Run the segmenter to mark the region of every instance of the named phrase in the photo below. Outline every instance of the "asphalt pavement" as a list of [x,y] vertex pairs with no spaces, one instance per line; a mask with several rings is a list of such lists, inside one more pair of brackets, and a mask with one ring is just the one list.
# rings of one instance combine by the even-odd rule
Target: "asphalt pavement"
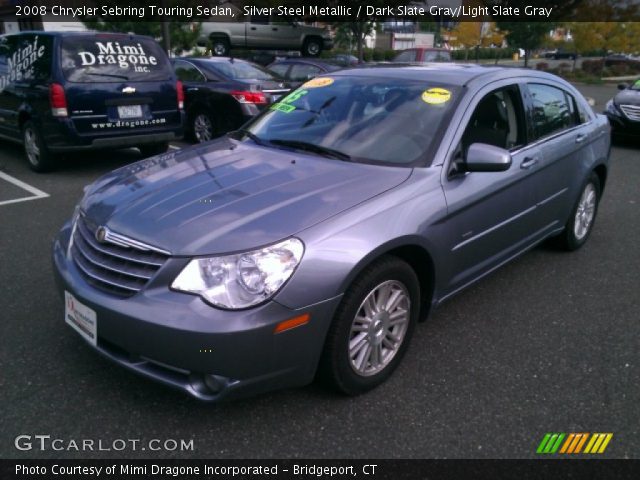
[[[207,404],[132,374],[98,356],[63,322],[63,302],[55,291],[50,256],[52,240],[82,194],[82,187],[105,172],[141,158],[135,150],[72,155],[52,174],[34,174],[28,169],[19,146],[0,141],[0,223],[0,458],[247,458],[327,457],[332,458],[530,458],[546,432],[613,432],[604,458],[637,458],[640,447],[640,247],[640,142],[613,147],[611,169],[593,233],[584,249],[566,254],[541,245],[444,304],[427,322],[418,326],[410,349],[401,366],[387,383],[362,397],[348,398],[334,394],[315,384],[220,405]],[[68,451],[69,441],[100,440],[103,447],[114,447],[117,439],[141,439],[139,450]],[[15,440],[20,435],[51,435],[64,450],[16,449]],[[144,442],[151,439],[193,441],[193,450],[151,451]],[[615,91],[615,87],[579,87],[596,101],[598,111]]]

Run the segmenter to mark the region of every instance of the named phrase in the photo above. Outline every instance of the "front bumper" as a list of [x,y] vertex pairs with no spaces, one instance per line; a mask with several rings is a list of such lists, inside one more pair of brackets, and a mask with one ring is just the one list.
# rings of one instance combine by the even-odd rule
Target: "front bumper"
[[[198,297],[169,290],[163,271],[173,269],[168,265],[162,268],[145,288],[132,297],[120,298],[100,291],[87,284],[66,252],[70,230],[68,223],[55,240],[53,251],[54,271],[59,292],[69,291],[81,302],[97,313],[97,350],[106,357],[140,374],[184,391],[202,400],[215,401],[249,395],[279,388],[305,385],[313,380],[327,331],[340,297],[333,298],[298,310],[292,310],[272,301],[260,306],[242,311],[225,311],[209,306]],[[274,328],[278,323],[305,313],[310,315],[309,323],[274,335]]]
[[615,115],[607,111],[604,112],[607,117],[612,128],[612,132],[617,135],[623,135],[627,136],[640,137],[640,122],[630,120],[625,117],[621,114],[619,115]]

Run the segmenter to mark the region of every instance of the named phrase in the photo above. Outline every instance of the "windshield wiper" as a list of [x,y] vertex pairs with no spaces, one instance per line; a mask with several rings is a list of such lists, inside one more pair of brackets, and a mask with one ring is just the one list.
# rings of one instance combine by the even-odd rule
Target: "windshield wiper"
[[97,76],[116,78],[127,80],[129,80],[129,77],[124,75],[112,74],[96,72],[85,72],[86,75]]
[[246,129],[240,129],[233,131],[228,134],[235,134],[237,133],[243,135],[247,137],[257,144],[261,146],[269,146],[269,142],[259,137],[250,131]]
[[352,161],[352,157],[346,153],[330,148],[308,142],[303,141],[280,139],[271,139],[270,143],[277,145],[294,148],[294,149],[307,151],[315,153],[345,161]]

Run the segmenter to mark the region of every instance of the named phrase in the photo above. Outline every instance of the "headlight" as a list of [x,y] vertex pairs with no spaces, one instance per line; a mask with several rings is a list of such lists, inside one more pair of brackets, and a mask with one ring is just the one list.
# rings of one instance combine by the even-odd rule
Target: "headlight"
[[205,300],[213,305],[228,309],[241,309],[256,305],[272,297],[291,276],[301,259],[304,251],[303,243],[295,237],[265,248],[240,254],[192,259],[173,282],[171,287],[176,290],[200,295]]
[[613,101],[614,100],[609,100],[606,104],[605,108],[605,112],[610,113],[616,115],[620,115],[619,111],[618,110]]

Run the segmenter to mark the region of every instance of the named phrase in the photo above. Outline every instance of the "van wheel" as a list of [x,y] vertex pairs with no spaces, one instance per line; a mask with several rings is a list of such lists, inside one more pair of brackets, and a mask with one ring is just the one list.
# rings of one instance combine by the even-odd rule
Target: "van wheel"
[[143,157],[146,158],[151,156],[158,155],[164,153],[168,150],[169,146],[168,142],[145,145],[138,147]]
[[576,250],[586,243],[594,224],[601,193],[600,181],[598,176],[593,171],[581,188],[578,198],[563,232],[558,237],[554,238],[556,245],[565,250],[571,251]]
[[303,45],[302,52],[301,52],[303,56],[312,57],[316,57],[321,54],[322,48],[322,40],[316,37],[312,37],[305,40]]
[[345,293],[328,333],[319,368],[319,376],[339,391],[349,395],[356,395],[372,389],[385,381],[399,364],[407,349],[417,321],[420,301],[419,281],[413,269],[405,262],[393,256],[386,256],[366,268]]
[[230,48],[229,41],[225,38],[211,38],[211,48],[213,56],[227,56],[229,52]]
[[39,128],[31,121],[27,121],[24,125],[22,130],[25,152],[30,168],[37,172],[46,172],[52,170],[55,164],[55,156],[50,152],[45,143]]

